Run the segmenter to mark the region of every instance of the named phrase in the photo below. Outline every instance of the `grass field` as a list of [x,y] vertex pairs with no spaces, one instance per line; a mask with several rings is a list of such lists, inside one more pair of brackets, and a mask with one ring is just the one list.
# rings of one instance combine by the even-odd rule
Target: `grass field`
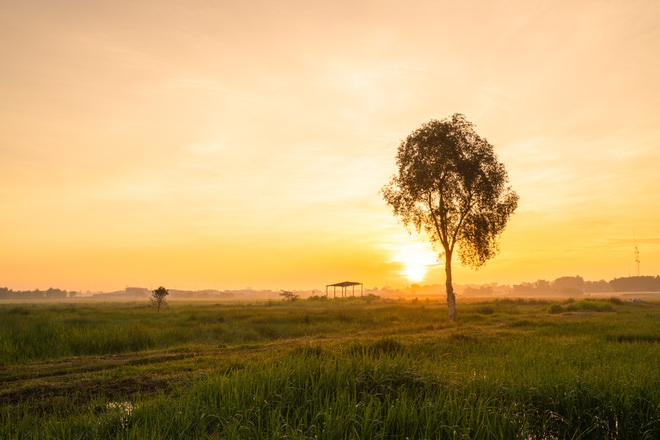
[[157,314],[144,303],[68,302],[0,305],[0,439],[45,438],[126,438],[131,439],[228,438],[233,439],[306,438],[523,439],[660,439],[660,303],[629,303],[614,299],[561,302],[508,300],[458,305],[458,323],[448,322],[444,303],[433,301],[388,301],[372,300],[300,301],[292,303],[230,304],[172,302],[169,309]]

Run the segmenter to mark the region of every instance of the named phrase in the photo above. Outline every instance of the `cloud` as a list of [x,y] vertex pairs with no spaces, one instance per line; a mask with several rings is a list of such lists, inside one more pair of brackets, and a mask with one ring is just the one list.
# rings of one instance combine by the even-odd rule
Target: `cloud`
[[[279,250],[319,242],[330,250],[358,241],[372,247],[396,231],[403,232],[377,193],[394,170],[397,143],[424,122],[462,112],[477,125],[477,131],[492,142],[510,174],[513,187],[521,196],[520,207],[503,239],[502,263],[489,264],[509,274],[533,249],[538,266],[525,263],[525,271],[557,273],[569,264],[560,259],[566,243],[578,243],[585,257],[572,253],[571,271],[578,264],[600,264],[621,250],[602,237],[622,237],[634,226],[648,239],[657,236],[658,150],[657,104],[660,100],[660,34],[657,27],[660,11],[658,2],[431,2],[324,2],[195,2],[97,3],[70,1],[44,5],[29,1],[7,4],[0,20],[0,133],[1,229],[10,230],[16,247],[23,240],[39,245],[83,238],[101,249],[120,243],[133,250],[156,243],[201,239],[248,259],[240,244],[265,252],[269,242]],[[461,276],[498,276],[498,272],[487,269],[476,275],[461,271]],[[385,257],[371,265],[391,268]],[[362,262],[348,258],[345,265],[361,266]]]

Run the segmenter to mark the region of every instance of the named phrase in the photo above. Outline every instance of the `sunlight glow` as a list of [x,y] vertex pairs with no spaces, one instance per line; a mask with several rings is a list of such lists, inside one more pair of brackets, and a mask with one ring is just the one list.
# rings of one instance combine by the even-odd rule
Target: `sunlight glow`
[[127,286],[230,290],[323,290],[327,284],[353,279],[369,287],[402,289],[412,284],[438,284],[446,281],[442,248],[433,251],[428,237],[404,226],[380,194],[397,169],[397,149],[403,139],[428,121],[462,113],[494,147],[521,202],[499,241],[501,252],[478,271],[462,266],[456,253],[452,267],[455,284],[511,284],[578,275],[591,282],[636,274],[634,246],[639,245],[642,275],[660,275],[660,130],[658,122],[660,95],[660,0],[593,2],[531,2],[527,0],[389,2],[375,13],[372,3],[366,0],[251,2],[244,1],[186,2],[171,0],[140,2],[121,0],[81,8],[81,0],[40,1],[2,1],[0,28],[0,287],[22,290],[57,288],[80,292],[115,292]]
[[437,257],[434,251],[427,244],[419,242],[411,242],[400,245],[394,250],[394,254],[392,260],[403,265],[402,271],[398,272],[412,282],[419,282],[423,280],[430,267],[437,264]]

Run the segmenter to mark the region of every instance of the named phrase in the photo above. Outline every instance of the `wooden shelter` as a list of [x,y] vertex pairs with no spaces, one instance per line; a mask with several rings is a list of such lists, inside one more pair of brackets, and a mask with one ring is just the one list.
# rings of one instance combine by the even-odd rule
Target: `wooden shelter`
[[341,287],[341,297],[347,297],[347,288],[352,286],[352,295],[355,296],[355,286],[360,285],[360,296],[363,296],[363,283],[347,281],[343,282],[326,285],[326,298],[328,295],[328,288],[333,286],[333,298],[337,297],[336,296],[336,287]]

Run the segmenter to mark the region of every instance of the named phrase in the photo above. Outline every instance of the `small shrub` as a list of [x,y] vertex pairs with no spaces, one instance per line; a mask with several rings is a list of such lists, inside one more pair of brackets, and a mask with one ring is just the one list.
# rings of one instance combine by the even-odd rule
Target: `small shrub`
[[495,309],[491,306],[487,305],[485,306],[481,306],[476,308],[476,312],[479,314],[486,315],[491,315],[495,313]]
[[624,303],[624,302],[621,298],[617,297],[611,297],[607,300],[611,303],[615,305],[623,305]]
[[564,311],[563,307],[559,304],[554,304],[550,307],[549,312],[551,314],[559,314],[564,312]]
[[608,312],[613,310],[613,306],[610,302],[587,300],[576,302],[566,305],[566,311],[575,312],[589,311],[590,312]]

